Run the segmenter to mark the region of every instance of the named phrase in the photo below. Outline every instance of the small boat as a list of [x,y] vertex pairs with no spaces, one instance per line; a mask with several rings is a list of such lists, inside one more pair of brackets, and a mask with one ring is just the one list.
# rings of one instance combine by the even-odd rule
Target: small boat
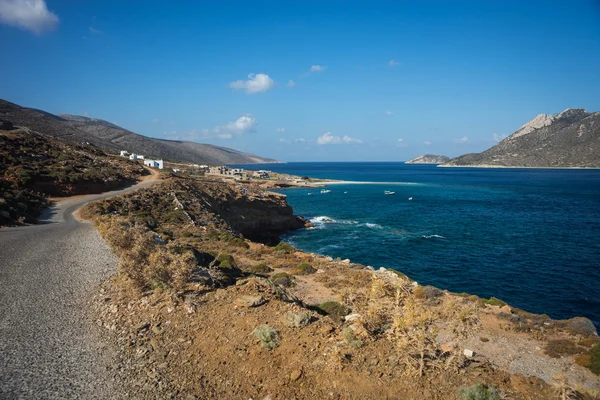
[[322,194],[326,194],[331,192],[331,190],[324,189],[319,192]]
[[408,200],[411,201],[413,200],[413,197],[409,197]]
[[306,194],[308,195],[312,195],[314,193],[310,192],[308,193]]
[[344,194],[347,194],[347,191],[344,191]]
[[394,195],[395,193],[395,192],[387,190],[385,190],[384,193],[386,195]]

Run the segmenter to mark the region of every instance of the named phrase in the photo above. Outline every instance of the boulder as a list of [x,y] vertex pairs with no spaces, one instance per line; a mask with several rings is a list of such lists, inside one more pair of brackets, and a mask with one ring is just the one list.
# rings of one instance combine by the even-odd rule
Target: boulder
[[290,311],[285,314],[284,319],[285,324],[290,327],[295,328],[301,328],[305,327],[311,323],[312,319],[311,315],[306,312],[296,312]]
[[574,335],[580,335],[595,336],[598,334],[596,329],[592,321],[587,318],[583,317],[575,317],[568,320],[563,321],[565,329],[570,333]]
[[413,291],[414,296],[421,299],[433,299],[439,297],[443,295],[443,291],[439,289],[432,286],[426,285],[428,286],[417,286]]
[[267,301],[261,296],[244,295],[235,299],[233,303],[238,306],[245,307],[257,307],[265,303]]

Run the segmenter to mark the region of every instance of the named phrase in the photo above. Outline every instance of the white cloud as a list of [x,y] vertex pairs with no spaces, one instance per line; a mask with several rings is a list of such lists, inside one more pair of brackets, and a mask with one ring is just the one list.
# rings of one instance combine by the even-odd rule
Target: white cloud
[[468,142],[468,138],[469,137],[465,136],[459,139],[454,139],[453,141],[456,143],[464,143]]
[[499,135],[495,133],[492,136],[494,142],[498,143],[499,142],[503,140],[508,136],[504,134],[500,135]]
[[329,132],[325,132],[324,134],[317,139],[318,144],[322,145],[329,144],[340,144],[341,140],[339,136],[334,136]]
[[339,136],[335,136],[330,132],[326,132],[317,139],[317,143],[321,145],[334,144],[343,144],[341,143],[350,144],[363,144],[362,140],[350,137],[346,135],[342,138]]
[[327,67],[328,66],[316,65],[312,65],[309,72],[320,72],[324,71]]
[[346,135],[342,138],[343,143],[350,144],[354,143],[357,144],[361,144],[363,143],[362,140],[356,138],[352,138]]
[[90,26],[89,29],[90,32],[94,34],[102,35],[105,33],[101,31],[93,28],[94,27]]
[[277,128],[276,131],[278,133],[284,133],[286,132],[285,128]]
[[307,141],[303,138],[298,138],[293,140],[297,143],[303,143]]
[[37,34],[53,29],[58,25],[59,19],[55,14],[49,11],[44,0],[0,0],[0,23],[25,29]]
[[402,138],[398,138],[397,141],[397,147],[408,147],[408,145],[404,143],[404,139]]
[[426,145],[430,145],[433,143],[430,141],[425,141],[424,144]]
[[405,141],[404,140],[403,138],[399,138],[398,137],[397,142],[401,143]]
[[278,142],[283,143],[303,143],[307,141],[303,138],[289,139],[282,138],[278,140],[280,141]]
[[161,121],[159,120],[161,119],[155,118],[150,121],[154,124],[160,124]]
[[386,115],[391,116],[394,114],[390,111],[388,110],[385,111]]
[[258,73],[260,74],[254,74],[252,73],[248,75],[249,80],[245,81],[240,80],[231,82],[229,86],[234,89],[245,89],[246,93],[250,94],[254,93],[258,93],[267,91],[271,89],[275,86],[275,82],[266,74]]
[[250,115],[244,115],[235,121],[223,126],[219,126],[215,127],[213,131],[205,130],[202,132],[207,136],[215,135],[222,139],[232,139],[234,135],[242,135],[246,133],[255,131],[256,125],[258,124],[255,118]]
[[295,82],[293,80],[289,80],[287,84],[287,87],[293,87],[295,86]]
[[393,67],[400,65],[400,62],[397,61],[392,59],[388,62],[388,66]]

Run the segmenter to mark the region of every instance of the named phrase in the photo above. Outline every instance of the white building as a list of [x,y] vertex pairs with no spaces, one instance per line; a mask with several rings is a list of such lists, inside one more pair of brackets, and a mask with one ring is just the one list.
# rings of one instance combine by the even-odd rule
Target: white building
[[154,168],[163,169],[164,167],[163,161],[162,159],[158,160],[157,160],[148,159],[144,160],[144,165],[150,167]]
[[138,159],[138,157],[136,153],[131,153],[129,157],[130,160],[134,160],[134,161]]
[[120,156],[123,157],[127,157],[129,153],[126,151],[120,151]]

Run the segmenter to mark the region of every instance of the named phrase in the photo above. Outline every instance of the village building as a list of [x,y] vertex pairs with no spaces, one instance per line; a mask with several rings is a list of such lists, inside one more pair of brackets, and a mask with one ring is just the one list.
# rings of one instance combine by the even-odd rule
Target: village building
[[120,151],[120,156],[123,157],[128,157],[129,153],[126,151],[122,151],[124,150]]
[[164,167],[163,160],[161,159],[159,160],[148,159],[144,160],[144,165],[150,167],[154,168],[163,169]]

